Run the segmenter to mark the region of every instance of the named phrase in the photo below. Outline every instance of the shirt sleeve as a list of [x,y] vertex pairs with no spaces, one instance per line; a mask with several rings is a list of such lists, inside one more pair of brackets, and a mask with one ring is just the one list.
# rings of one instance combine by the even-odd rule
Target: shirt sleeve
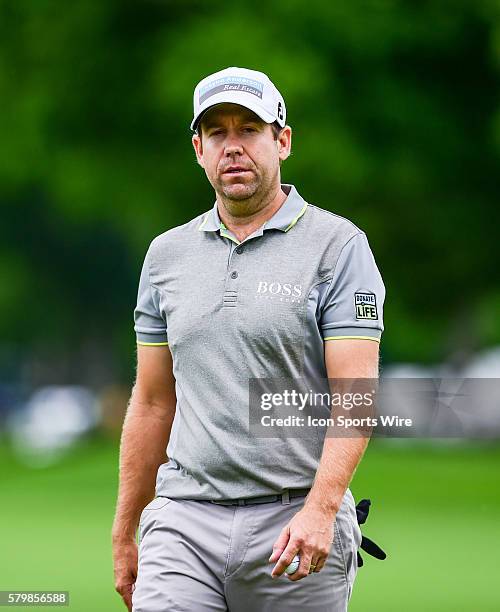
[[157,288],[151,285],[149,272],[150,260],[150,248],[145,257],[140,277],[136,307],[134,311],[134,329],[136,333],[137,344],[144,345],[157,346],[168,345],[166,322],[161,313],[159,302],[159,293]]
[[350,239],[342,249],[335,268],[333,277],[327,290],[320,316],[320,328],[324,340],[333,340],[345,338],[358,338],[379,341],[383,330],[383,307],[385,296],[385,286],[372,254],[365,232],[360,232]]

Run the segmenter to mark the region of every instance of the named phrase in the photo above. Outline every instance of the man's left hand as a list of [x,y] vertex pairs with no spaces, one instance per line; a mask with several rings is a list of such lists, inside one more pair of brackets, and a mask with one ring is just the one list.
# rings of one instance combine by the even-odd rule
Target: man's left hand
[[323,511],[315,507],[305,505],[290,521],[281,532],[273,547],[273,551],[268,563],[277,562],[271,573],[272,578],[277,578],[282,575],[295,556],[299,554],[300,562],[298,569],[292,574],[286,574],[290,580],[295,581],[302,579],[312,572],[320,572],[328,557],[334,537],[335,514]]

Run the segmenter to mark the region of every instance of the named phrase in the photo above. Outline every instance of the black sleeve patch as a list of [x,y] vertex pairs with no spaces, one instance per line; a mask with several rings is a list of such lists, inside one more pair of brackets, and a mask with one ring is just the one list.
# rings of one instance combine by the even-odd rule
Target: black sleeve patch
[[378,318],[376,299],[376,294],[356,292],[354,295],[355,308],[357,320],[377,320]]

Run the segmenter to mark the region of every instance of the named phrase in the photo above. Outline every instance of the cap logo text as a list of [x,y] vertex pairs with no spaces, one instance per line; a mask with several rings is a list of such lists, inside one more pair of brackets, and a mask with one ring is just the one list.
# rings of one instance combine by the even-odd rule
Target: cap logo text
[[263,84],[258,81],[244,77],[228,76],[229,77],[220,78],[210,82],[199,89],[199,104],[202,104],[205,100],[214,95],[221,92],[230,90],[239,91],[252,94],[260,98],[263,96]]

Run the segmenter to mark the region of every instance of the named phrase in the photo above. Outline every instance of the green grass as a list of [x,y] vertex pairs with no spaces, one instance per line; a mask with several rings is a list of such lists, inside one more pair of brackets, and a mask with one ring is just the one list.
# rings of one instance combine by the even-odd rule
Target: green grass
[[[372,440],[351,487],[357,501],[364,496],[372,499],[372,510],[363,531],[386,550],[388,558],[382,563],[364,554],[365,566],[359,570],[350,607],[351,612],[370,611],[491,611],[500,609],[500,596],[496,579],[500,562],[500,490],[499,485],[500,447],[473,445],[407,445]],[[17,463],[5,444],[0,446],[0,463],[2,467],[2,535],[0,589],[70,590],[72,612],[109,612],[126,610],[114,590],[110,538],[117,484],[118,444],[100,439],[83,441],[59,464],[43,469],[28,468]]]
[[359,569],[351,604],[352,612],[369,610],[392,611],[491,611],[500,609],[500,595],[496,580],[500,563],[500,490],[499,485],[500,447],[456,446],[444,445],[440,448],[423,444],[408,447],[371,442],[351,487],[356,500],[366,496],[372,499],[372,508],[367,523],[362,529],[386,550],[388,557],[385,561],[379,561],[364,554],[365,565]]

